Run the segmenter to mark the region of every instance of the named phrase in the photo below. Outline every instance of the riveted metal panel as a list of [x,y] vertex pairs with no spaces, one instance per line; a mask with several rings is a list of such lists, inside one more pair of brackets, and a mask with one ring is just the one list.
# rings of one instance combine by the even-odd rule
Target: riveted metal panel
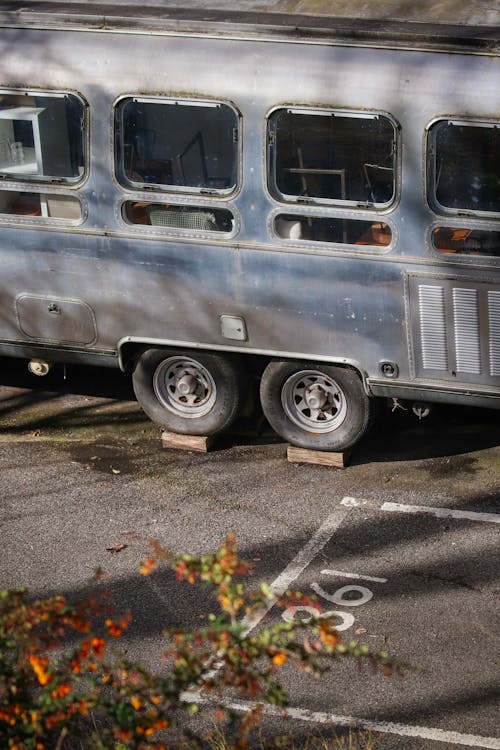
[[93,311],[88,304],[79,300],[64,299],[39,295],[21,294],[16,298],[16,308],[19,328],[28,338],[48,342],[64,344],[91,344],[95,341],[97,336],[95,320]]

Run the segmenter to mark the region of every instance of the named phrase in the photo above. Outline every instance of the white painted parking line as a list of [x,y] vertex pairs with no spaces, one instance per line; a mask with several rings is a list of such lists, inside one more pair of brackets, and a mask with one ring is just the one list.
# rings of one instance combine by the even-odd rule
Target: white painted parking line
[[352,508],[370,504],[371,506],[377,504],[373,501],[369,501],[365,499],[358,499],[350,496],[346,496],[340,501],[343,506]]
[[[281,709],[275,706],[265,705],[263,709],[265,715],[269,716],[286,717],[293,720],[355,729],[415,738],[431,740],[437,742],[452,743],[463,746],[477,748],[485,748],[496,750],[500,750],[500,738],[489,737],[467,734],[436,728],[408,725],[391,722],[380,722],[352,717],[332,714],[325,712],[317,712],[296,708]],[[258,704],[244,701],[223,702],[224,707],[235,711],[248,712],[256,708]],[[191,695],[188,700],[195,702],[195,697]],[[212,698],[202,702],[216,702]],[[216,705],[222,705],[218,701]]]
[[329,575],[337,577],[343,577],[355,579],[359,580],[363,580],[382,583],[387,583],[388,578],[382,578],[354,573],[335,570],[325,569],[321,571],[321,575]]
[[334,513],[330,514],[322,525],[314,534],[309,541],[298,553],[282,572],[269,586],[274,598],[269,600],[268,603],[251,616],[243,619],[245,636],[258,625],[274,605],[277,599],[284,594],[330,539],[341,524],[349,514],[349,510],[338,509]]
[[381,503],[374,500],[365,499],[346,496],[339,503],[346,508],[359,508],[404,513],[423,513],[432,515],[443,518],[452,518],[460,520],[469,520],[479,522],[496,523],[500,523],[500,514],[478,512],[472,511],[459,510],[443,507],[437,507],[405,504],[390,502],[385,502]]
[[381,507],[382,511],[409,513],[425,513],[433,515],[437,517],[446,518],[464,519],[474,521],[494,523],[500,523],[500,514],[496,514],[457,510],[439,507],[434,507],[410,505],[389,502],[385,502]]

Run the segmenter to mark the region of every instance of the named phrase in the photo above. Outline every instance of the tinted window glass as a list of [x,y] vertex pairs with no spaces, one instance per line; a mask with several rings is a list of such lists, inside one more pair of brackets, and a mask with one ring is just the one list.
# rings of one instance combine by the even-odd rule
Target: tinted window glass
[[430,174],[431,178],[430,193],[432,200],[438,209],[459,210],[476,213],[487,212],[500,213],[500,126],[487,124],[441,121],[433,125],[430,131],[429,146],[431,162]]
[[217,193],[228,193],[235,189],[237,178],[237,114],[231,107],[223,104],[181,101],[157,101],[134,99],[128,99],[120,103],[117,113],[119,130],[117,141],[119,177],[126,185],[140,187],[147,185],[167,188],[204,190]]
[[56,193],[38,193],[4,190],[0,190],[0,213],[11,216],[36,217],[42,217],[74,221],[79,221],[82,217],[82,208],[79,199],[75,196]]
[[432,237],[434,247],[442,253],[449,254],[459,254],[496,257],[500,256],[500,231],[495,231],[454,227],[440,227],[434,230]]
[[395,196],[395,128],[388,118],[377,115],[361,115],[321,111],[282,109],[271,114],[268,127],[268,135],[270,159],[270,189],[279,199],[290,201],[298,200],[355,204],[379,207],[388,205]]
[[381,247],[389,246],[392,238],[392,233],[390,228],[386,223],[339,218],[304,216],[293,214],[281,214],[276,217],[274,224],[276,234],[281,238],[295,240],[306,240],[325,243],[363,245]]
[[0,93],[0,176],[7,179],[76,182],[81,178],[84,172],[84,105],[76,96],[68,94],[24,94]]

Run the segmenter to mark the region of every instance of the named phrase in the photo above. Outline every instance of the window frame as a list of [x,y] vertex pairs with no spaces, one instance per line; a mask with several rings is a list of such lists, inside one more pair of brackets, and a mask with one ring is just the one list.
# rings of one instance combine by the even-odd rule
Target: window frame
[[[274,201],[280,204],[291,206],[332,207],[343,209],[385,213],[393,211],[399,201],[400,191],[401,159],[401,126],[395,118],[387,112],[377,110],[347,109],[323,106],[288,104],[280,104],[272,108],[267,114],[265,121],[265,182],[268,193]],[[276,135],[270,136],[273,119],[282,110],[297,114],[325,116],[329,115],[362,120],[384,118],[389,122],[393,129],[392,149],[393,161],[393,194],[390,200],[380,204],[369,201],[348,200],[289,195],[282,194],[276,183]]]
[[[220,99],[189,97],[174,94],[153,96],[129,93],[120,95],[113,103],[112,112],[112,126],[113,160],[112,171],[113,177],[119,187],[132,193],[145,192],[159,194],[174,194],[182,196],[199,197],[203,199],[212,198],[220,200],[232,199],[241,191],[242,177],[242,117],[240,112],[233,102]],[[133,182],[125,175],[123,152],[123,112],[126,102],[131,101],[158,104],[180,104],[184,106],[201,106],[209,107],[226,106],[232,111],[235,117],[236,138],[235,161],[235,185],[228,188],[213,188],[190,186],[174,185],[163,183],[147,183]]]
[[0,87],[0,95],[44,97],[63,98],[69,96],[76,98],[82,107],[81,125],[82,123],[81,138],[83,169],[82,174],[74,178],[31,174],[9,174],[0,172],[0,188],[9,189],[8,186],[20,183],[24,185],[42,186],[43,185],[63,187],[69,190],[80,188],[88,178],[89,172],[89,141],[90,137],[89,104],[83,95],[79,92],[74,90],[23,88]]
[[433,212],[439,216],[451,218],[458,217],[491,220],[500,218],[500,211],[475,210],[463,207],[454,208],[445,206],[438,201],[436,193],[436,161],[437,157],[436,142],[436,136],[432,134],[433,128],[440,123],[445,123],[463,126],[491,128],[500,130],[500,120],[486,118],[468,117],[447,114],[433,118],[427,125],[424,132],[424,152],[426,201]]

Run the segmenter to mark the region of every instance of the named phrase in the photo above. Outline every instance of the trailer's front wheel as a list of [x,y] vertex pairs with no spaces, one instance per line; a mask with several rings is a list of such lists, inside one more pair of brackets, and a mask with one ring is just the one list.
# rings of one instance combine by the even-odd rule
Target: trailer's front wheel
[[187,354],[183,352],[159,349],[148,349],[141,354],[135,365],[132,376],[134,392],[145,413],[155,422],[170,431],[189,435],[211,435],[221,431],[230,425],[235,418],[241,405],[243,387],[240,369],[232,360],[216,354],[206,353]]
[[293,445],[308,449],[328,451],[341,451],[350,447],[360,440],[372,423],[374,415],[373,400],[366,395],[360,377],[351,369],[320,364],[297,363],[273,360],[266,368],[262,376],[260,392],[263,411],[270,424],[278,434]]

